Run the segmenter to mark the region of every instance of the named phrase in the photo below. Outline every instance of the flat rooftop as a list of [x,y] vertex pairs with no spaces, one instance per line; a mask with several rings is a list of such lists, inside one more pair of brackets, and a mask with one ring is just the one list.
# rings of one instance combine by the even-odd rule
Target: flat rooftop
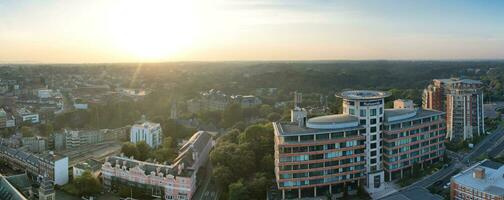
[[[454,181],[458,184],[491,194],[500,196],[504,195],[504,164],[492,161],[487,159],[477,163],[466,170],[454,176],[452,179]],[[473,174],[476,168],[482,168],[486,171],[483,179],[474,178]]]
[[393,123],[405,121],[418,118],[422,118],[436,115],[443,114],[443,112],[435,110],[428,109],[424,109],[420,108],[421,109],[385,109],[384,112],[385,123],[390,123],[395,122]]
[[327,124],[338,123],[357,122],[358,120],[358,118],[354,116],[343,114],[335,114],[333,115],[328,115],[311,118],[307,121],[310,123],[319,124]]
[[482,82],[478,80],[466,79],[454,78],[450,78],[452,79],[434,79],[437,80],[446,84],[462,83],[469,84],[482,84]]
[[336,94],[336,96],[344,99],[357,100],[377,99],[385,98],[390,96],[391,94],[387,92],[382,91],[366,90],[352,90],[348,91],[345,91],[338,94]]
[[303,135],[321,133],[333,132],[351,130],[357,130],[363,128],[362,126],[357,126],[349,128],[331,129],[318,129],[306,127],[301,127],[297,124],[299,123],[283,122],[275,122],[274,124],[278,129],[279,134],[282,136],[288,136]]

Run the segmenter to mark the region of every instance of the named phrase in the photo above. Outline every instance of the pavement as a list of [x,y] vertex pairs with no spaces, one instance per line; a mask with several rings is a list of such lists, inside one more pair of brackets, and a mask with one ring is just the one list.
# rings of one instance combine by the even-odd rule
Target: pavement
[[212,167],[213,167],[210,161],[208,161],[207,166],[207,170],[206,175],[204,178],[202,186],[198,187],[198,188],[193,197],[193,199],[204,200],[214,200],[218,199],[218,190],[214,179],[212,179]]

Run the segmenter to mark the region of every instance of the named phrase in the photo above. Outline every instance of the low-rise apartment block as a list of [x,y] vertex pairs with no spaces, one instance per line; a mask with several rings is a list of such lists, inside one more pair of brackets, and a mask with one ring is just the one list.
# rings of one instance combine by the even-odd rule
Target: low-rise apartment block
[[452,177],[450,187],[450,200],[465,200],[469,199],[478,200],[500,200],[504,199],[504,164],[486,159],[475,164],[469,168]]
[[60,185],[65,185],[68,181],[68,157],[52,153],[52,152],[40,154],[35,154],[22,150],[10,147],[5,144],[4,145],[4,141],[0,141],[0,159],[5,161],[13,168],[19,170],[25,171],[33,177],[42,176],[46,176],[50,178],[55,184]]
[[26,148],[31,152],[36,153],[41,153],[47,150],[47,141],[46,139],[39,136],[36,136],[32,137],[23,137],[21,140],[22,146]]
[[77,164],[74,166],[73,167],[73,177],[74,179],[77,177],[81,176],[85,171],[89,171],[94,177],[98,177],[98,175],[99,175],[102,163],[94,159],[89,159],[85,161]]
[[102,173],[103,183],[106,188],[113,188],[122,185],[128,185],[136,187],[153,196],[167,200],[177,199],[178,200],[192,199],[193,195],[196,190],[196,175],[199,169],[208,159],[209,153],[214,144],[212,137],[209,133],[203,131],[199,131],[192,136],[187,143],[182,146],[179,150],[179,156],[174,160],[172,164],[162,164],[135,160],[132,158],[117,156],[108,157],[103,165],[101,169]]

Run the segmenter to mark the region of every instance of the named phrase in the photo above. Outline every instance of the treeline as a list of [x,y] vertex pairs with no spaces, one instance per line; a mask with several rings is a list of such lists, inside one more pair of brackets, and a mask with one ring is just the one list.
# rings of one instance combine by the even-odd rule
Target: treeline
[[[243,108],[238,104],[231,104],[223,111],[205,111],[201,112],[196,115],[203,122],[209,124],[213,124],[219,127],[226,128],[230,128],[234,126],[240,127],[243,124],[248,124],[252,121],[264,120],[271,121],[278,121],[281,117],[282,109],[276,109],[269,105],[265,104],[248,108]],[[242,129],[246,127],[240,128]]]
[[225,134],[218,139],[215,147],[210,156],[210,159],[213,165],[213,176],[222,190],[221,198],[232,200],[261,200],[265,198],[266,192],[273,184],[274,174],[274,142],[272,125],[268,124],[249,125],[243,132],[235,129]]
[[132,157],[137,160],[143,161],[150,160],[153,162],[163,163],[164,162],[170,163],[176,158],[177,154],[174,144],[171,137],[167,137],[163,139],[161,146],[156,149],[151,148],[145,141],[141,141],[135,144],[131,143],[132,142],[127,142],[122,145],[121,151],[124,155],[128,157]]

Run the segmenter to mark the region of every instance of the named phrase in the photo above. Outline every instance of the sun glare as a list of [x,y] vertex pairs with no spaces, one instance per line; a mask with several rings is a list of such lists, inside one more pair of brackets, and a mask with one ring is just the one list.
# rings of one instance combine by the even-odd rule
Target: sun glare
[[195,7],[190,1],[168,0],[128,0],[124,1],[118,1],[109,14],[109,31],[115,46],[124,52],[139,59],[148,61],[157,60],[165,60],[175,55],[190,45],[193,40],[196,33],[196,16]]

